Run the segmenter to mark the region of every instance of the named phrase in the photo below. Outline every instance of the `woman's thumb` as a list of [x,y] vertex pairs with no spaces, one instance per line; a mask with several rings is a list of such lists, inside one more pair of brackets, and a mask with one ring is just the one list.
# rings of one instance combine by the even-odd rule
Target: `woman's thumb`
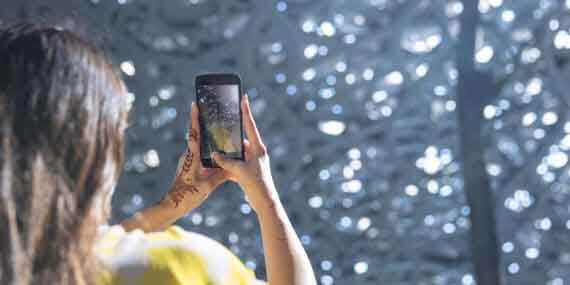
[[233,170],[235,166],[235,162],[230,159],[225,157],[219,153],[218,152],[214,152],[212,155],[212,157],[217,164],[222,168],[226,170]]

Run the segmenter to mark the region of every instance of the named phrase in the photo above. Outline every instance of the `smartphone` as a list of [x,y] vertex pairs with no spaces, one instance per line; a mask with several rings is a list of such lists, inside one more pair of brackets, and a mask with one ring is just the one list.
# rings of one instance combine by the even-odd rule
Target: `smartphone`
[[219,166],[212,160],[212,153],[218,152],[229,158],[240,160],[244,160],[243,136],[241,104],[242,96],[242,90],[240,77],[236,74],[223,73],[200,74],[195,78],[196,98],[199,115],[200,139],[200,152],[202,165],[207,168],[218,168]]

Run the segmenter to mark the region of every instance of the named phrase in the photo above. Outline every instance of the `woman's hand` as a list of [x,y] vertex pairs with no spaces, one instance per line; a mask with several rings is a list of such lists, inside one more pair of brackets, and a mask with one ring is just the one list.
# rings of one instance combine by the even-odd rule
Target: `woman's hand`
[[192,103],[191,118],[191,125],[187,141],[187,145],[185,153],[180,157],[174,180],[169,190],[160,202],[135,214],[121,223],[125,230],[141,229],[146,232],[159,231],[164,229],[191,210],[199,206],[216,187],[226,180],[222,169],[205,169],[201,164],[199,148],[199,138],[198,115],[196,106]]
[[246,134],[249,140],[244,140],[244,145],[245,161],[240,161],[227,158],[218,153],[213,154],[213,158],[218,165],[226,172],[226,177],[238,183],[245,193],[252,207],[258,214],[266,209],[274,207],[279,198],[272,178],[268,153],[266,148],[261,139],[251,112],[247,94],[242,101],[241,105],[243,116],[243,125]]
[[202,166],[199,149],[200,133],[198,125],[198,111],[194,102],[191,109],[191,126],[188,135],[186,152],[180,157],[174,180],[169,191],[163,198],[161,202],[169,206],[177,212],[186,213],[201,204],[216,187],[226,180],[222,169],[207,169]]

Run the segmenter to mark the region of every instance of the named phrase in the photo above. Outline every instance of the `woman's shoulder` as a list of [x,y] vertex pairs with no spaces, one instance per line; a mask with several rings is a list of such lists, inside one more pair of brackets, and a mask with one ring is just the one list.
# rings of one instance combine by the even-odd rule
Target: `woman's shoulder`
[[102,275],[103,283],[110,284],[256,284],[253,272],[249,269],[230,251],[220,243],[202,234],[187,231],[177,226],[172,226],[161,232],[145,233],[139,230],[125,232],[122,227],[117,225],[101,229],[96,246],[95,251],[105,270]]

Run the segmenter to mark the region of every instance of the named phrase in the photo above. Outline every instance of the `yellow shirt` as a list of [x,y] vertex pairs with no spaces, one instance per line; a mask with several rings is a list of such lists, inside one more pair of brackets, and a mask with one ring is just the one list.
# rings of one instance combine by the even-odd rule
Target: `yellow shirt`
[[100,275],[100,285],[122,285],[131,284],[144,285],[148,284],[189,285],[257,285],[265,283],[256,280],[253,272],[245,266],[234,254],[221,244],[205,236],[195,233],[186,231],[177,226],[172,226],[162,232],[150,233],[145,233],[140,230],[135,230],[127,233],[120,225],[101,228],[96,246],[96,253],[105,270]]

